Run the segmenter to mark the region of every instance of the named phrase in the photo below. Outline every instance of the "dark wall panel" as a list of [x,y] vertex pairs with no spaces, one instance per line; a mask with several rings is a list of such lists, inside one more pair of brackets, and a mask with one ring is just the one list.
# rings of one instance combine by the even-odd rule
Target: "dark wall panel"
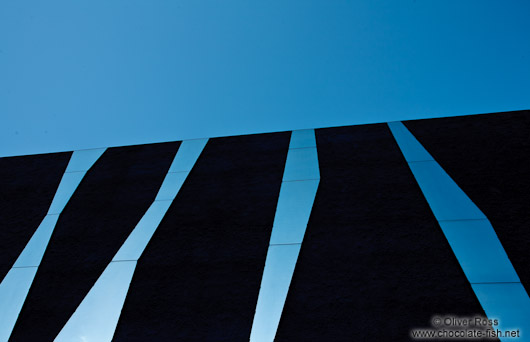
[[52,341],[60,331],[147,209],[154,199],[180,143],[166,143],[108,149],[86,175],[61,215],[20,315],[12,335],[10,341]]
[[527,290],[530,290],[530,255],[527,250],[530,239],[530,176],[530,111],[524,111],[413,121],[406,122],[406,125],[431,154],[490,220],[500,240]]
[[114,341],[231,341],[248,342],[263,270],[290,137],[289,132],[211,139],[179,193],[140,260],[114,337]]
[[387,126],[380,124],[316,130],[321,177],[320,184],[275,341],[410,341],[409,329],[429,326],[433,314],[454,314],[468,316],[484,313],[398,148]]
[[71,153],[58,153],[16,157],[0,158],[0,283],[20,254],[36,229],[46,215],[69,160]]

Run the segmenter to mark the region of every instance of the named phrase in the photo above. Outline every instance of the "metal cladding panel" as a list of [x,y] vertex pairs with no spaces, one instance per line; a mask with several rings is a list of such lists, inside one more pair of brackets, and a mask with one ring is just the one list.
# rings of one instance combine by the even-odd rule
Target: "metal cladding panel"
[[60,153],[13,157],[0,158],[0,216],[1,220],[0,239],[0,282],[4,278],[47,213],[55,193],[68,163],[71,153]]
[[114,336],[114,341],[248,341],[258,294],[289,144],[290,133],[275,133],[210,139],[140,259]]
[[152,202],[156,195],[179,145],[177,142],[115,148],[108,149],[88,172],[61,214],[45,254],[11,337],[10,341],[52,341],[63,327]]
[[530,291],[530,256],[527,243],[530,239],[530,230],[527,225],[530,220],[529,204],[530,200],[530,165],[530,111],[512,112],[423,120],[404,122],[409,129],[445,170],[488,218],[514,267],[527,291]]
[[369,125],[322,129],[316,131],[321,180],[275,341],[349,341],[353,340],[410,341],[409,331],[414,328],[429,328],[432,316],[436,314],[451,314],[465,316],[484,315],[483,311],[390,132],[385,124]]

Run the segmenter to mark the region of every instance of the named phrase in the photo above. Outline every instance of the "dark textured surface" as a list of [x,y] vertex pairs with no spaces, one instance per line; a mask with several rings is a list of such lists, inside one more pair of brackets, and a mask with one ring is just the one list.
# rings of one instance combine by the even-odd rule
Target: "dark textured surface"
[[248,342],[278,196],[290,137],[289,132],[214,139],[210,140],[140,260],[114,337],[114,341],[243,341]]
[[86,175],[61,215],[20,315],[10,340],[18,342],[27,341],[52,341],[70,317],[154,199],[178,147],[178,143],[167,143],[108,149]]
[[511,112],[405,122],[406,125],[437,161],[490,220],[497,234],[526,289],[530,291],[530,255],[528,248],[530,237],[530,111]]
[[48,210],[69,160],[71,153],[54,153],[28,156],[0,158],[0,283],[16,260],[40,223],[45,216]]
[[453,314],[467,316],[484,313],[404,160],[386,125],[368,125],[316,130],[321,177],[321,181],[275,341],[410,341],[409,330],[416,327],[429,327],[433,314]]

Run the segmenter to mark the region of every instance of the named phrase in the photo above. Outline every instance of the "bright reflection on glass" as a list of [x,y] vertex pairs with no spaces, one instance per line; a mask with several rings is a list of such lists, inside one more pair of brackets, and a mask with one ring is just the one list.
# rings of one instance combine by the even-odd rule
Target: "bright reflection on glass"
[[519,279],[506,254],[493,228],[488,220],[463,220],[459,221],[438,221],[455,255],[459,261],[468,279],[472,283],[495,282],[519,282]]
[[180,146],[177,154],[168,172],[174,172],[191,171],[198,157],[201,153],[207,143],[208,139],[196,139],[192,140],[186,140],[182,142]]
[[311,180],[307,181],[284,182],[281,187],[270,242],[270,244],[301,243],[303,239],[317,190],[319,182],[318,180]]
[[472,284],[472,287],[487,316],[491,319],[495,318],[499,320],[499,326],[493,326],[492,329],[509,330],[515,330],[519,329],[522,339],[510,338],[501,338],[501,341],[528,341],[530,334],[530,299],[521,283],[488,283],[486,284]]
[[484,215],[440,166],[434,160],[422,161],[415,161],[419,159],[425,159],[428,154],[401,122],[392,122],[389,126],[403,154],[407,160],[412,172],[447,239],[488,317],[492,319],[497,318],[503,325],[504,329],[516,328],[524,329],[530,334],[528,327],[530,320],[530,300],[489,221]]
[[317,151],[316,148],[303,148],[301,149],[290,149],[288,153],[283,177],[283,181],[305,180],[316,179],[320,178],[318,163]]
[[168,173],[165,178],[157,195],[155,200],[159,201],[162,200],[173,200],[176,196],[178,192],[183,184],[189,173],[189,172],[185,171],[181,172]]
[[288,291],[300,248],[300,244],[288,245],[270,246],[268,252],[260,289],[255,315],[250,338],[250,342],[270,342],[274,341],[275,336]]
[[48,214],[60,214],[75,191],[78,186],[85,175],[86,171],[79,172],[65,173],[62,178],[51,205],[49,209]]
[[53,231],[58,219],[58,215],[47,215],[43,220],[33,235],[16,261],[13,267],[18,267],[39,266]]
[[201,139],[182,142],[163,182],[155,201],[151,205],[112,260],[98,280],[54,341],[79,341],[87,342],[91,341],[100,342],[111,341],[114,334],[130,283],[138,260],[155,232],[158,226],[200,155],[208,139]]
[[106,149],[104,148],[97,149],[90,149],[84,150],[74,151],[67,167],[66,172],[74,172],[87,171],[99,158],[103,154]]
[[0,341],[8,341],[26,297],[35,275],[37,271],[37,267],[25,267],[23,268],[12,268],[0,284]]
[[125,242],[114,257],[112,261],[127,260],[138,260],[165,214],[172,203],[171,201],[155,201],[150,207],[138,223]]
[[292,132],[286,164],[275,216],[267,257],[250,337],[250,342],[270,342],[274,340],[296,263],[318,187],[320,176],[314,130],[302,130]]
[[390,122],[388,124],[407,162],[434,160],[432,157],[423,147],[401,122]]
[[304,130],[298,130],[292,131],[290,143],[289,147],[290,149],[303,148],[312,147],[316,147],[316,143],[315,134],[313,129],[308,129]]
[[120,262],[111,262],[99,278],[83,301],[71,317],[54,341],[75,342],[98,342],[111,341],[120,315],[121,311],[136,265],[136,261],[122,261]]

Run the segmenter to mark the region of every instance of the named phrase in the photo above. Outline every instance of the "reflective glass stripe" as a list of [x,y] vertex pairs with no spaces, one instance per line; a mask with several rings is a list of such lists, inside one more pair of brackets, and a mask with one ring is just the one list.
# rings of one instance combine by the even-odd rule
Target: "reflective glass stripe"
[[287,156],[284,174],[279,197],[267,256],[250,337],[250,342],[270,342],[274,340],[285,302],[311,211],[318,187],[320,177],[319,172],[317,151],[314,130],[303,130],[301,131],[293,131]]
[[59,215],[62,211],[86,173],[103,153],[105,149],[89,150],[74,151],[51,204],[49,211],[17,259],[12,268],[0,284],[0,330],[0,341],[7,341],[10,336],[30,288],[54,229]]
[[[388,124],[410,168],[453,251],[485,312],[492,319],[499,319],[504,328],[508,329],[512,327],[519,328],[530,335],[530,300],[519,279],[490,222],[484,215],[441,167],[433,159],[425,160],[426,156],[431,156],[401,122],[392,122]],[[501,337],[502,341],[511,339]]]
[[92,150],[82,150],[73,152],[65,173],[63,177],[47,214],[60,214],[83,178],[86,172],[98,159],[104,153],[105,149],[94,149]]
[[140,257],[177,194],[204,148],[209,139],[197,139],[182,142],[163,182],[156,198],[99,278],[60,332],[54,341],[92,341],[103,342],[112,340],[119,318],[136,266],[137,261]]

